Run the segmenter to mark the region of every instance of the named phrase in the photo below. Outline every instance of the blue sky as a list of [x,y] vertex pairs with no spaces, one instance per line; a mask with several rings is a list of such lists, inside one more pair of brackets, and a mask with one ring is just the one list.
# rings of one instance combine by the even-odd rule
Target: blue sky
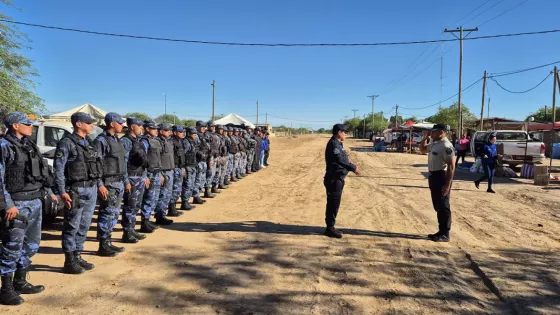
[[[208,118],[211,113],[211,81],[216,79],[216,114],[235,112],[255,121],[256,101],[260,102],[261,123],[269,112],[269,123],[290,125],[291,121],[272,117],[277,116],[295,119],[294,126],[326,127],[346,116],[353,116],[351,109],[358,109],[357,116],[371,112],[371,102],[367,95],[380,94],[374,110],[388,112],[396,105],[411,108],[429,105],[457,93],[459,51],[457,42],[444,44],[443,73],[443,93],[440,93],[440,65],[441,49],[440,44],[379,47],[301,47],[285,48],[200,45],[106,37],[19,26],[32,40],[33,49],[25,53],[34,63],[40,74],[37,93],[44,98],[49,112],[58,112],[85,103],[120,112],[140,111],[155,116],[163,113],[164,93],[167,94],[168,113],[176,112],[181,118]],[[19,10],[8,8],[7,13],[18,21],[97,31],[161,37],[215,41],[282,43],[379,42],[453,38],[450,34],[442,35],[443,28],[468,27],[475,27],[524,1],[522,0],[490,0],[456,1],[432,0],[354,1],[306,0],[262,1],[250,0],[228,1],[161,0],[157,1],[132,0],[94,1],[52,0],[47,1],[13,0]],[[466,41],[464,49],[464,88],[482,77],[483,71],[498,72],[521,69],[560,60],[560,32],[555,34],[472,41]],[[482,26],[473,36],[555,29],[560,28],[560,0],[529,0],[510,12]],[[547,82],[528,94],[511,94],[503,91],[492,81],[487,82],[491,99],[491,116],[522,118],[546,104],[551,105],[552,77]],[[501,84],[512,90],[526,90],[541,81],[552,67],[498,79]],[[464,103],[479,116],[480,110],[481,84],[464,95]],[[405,115],[429,116],[438,109],[433,107],[425,110],[401,110]],[[467,13],[488,1],[484,7],[460,21]],[[393,80],[400,79],[399,83],[383,88]]]

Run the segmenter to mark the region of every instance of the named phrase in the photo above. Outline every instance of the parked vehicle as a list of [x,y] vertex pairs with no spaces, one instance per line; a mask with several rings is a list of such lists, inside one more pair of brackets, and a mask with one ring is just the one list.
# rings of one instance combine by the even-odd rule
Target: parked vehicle
[[534,163],[540,164],[544,162],[546,147],[544,143],[537,139],[533,139],[526,131],[512,130],[499,130],[497,131],[488,131],[476,132],[472,138],[471,143],[471,152],[473,156],[477,157],[482,155],[482,149],[487,142],[490,135],[495,133],[497,138],[496,145],[503,145],[503,163],[508,165],[513,168],[524,163],[524,161],[531,161]]

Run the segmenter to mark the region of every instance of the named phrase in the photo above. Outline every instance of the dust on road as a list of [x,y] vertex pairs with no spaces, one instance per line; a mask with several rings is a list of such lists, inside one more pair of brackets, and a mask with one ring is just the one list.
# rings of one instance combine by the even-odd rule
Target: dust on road
[[[60,231],[45,231],[40,252],[33,260],[36,271],[31,274],[31,283],[45,284],[46,292],[35,296],[25,296],[27,302],[19,307],[0,307],[1,314],[356,314],[533,313],[560,314],[560,191],[532,186],[512,179],[498,179],[496,196],[474,188],[472,174],[458,171],[451,195],[453,222],[450,244],[434,243],[424,237],[437,229],[436,215],[432,208],[427,183],[426,156],[369,152],[370,143],[350,140],[346,143],[351,159],[361,167],[364,176],[347,178],[337,225],[345,233],[342,240],[323,237],[325,193],[322,181],[324,170],[324,147],[329,138],[318,136],[273,139],[270,167],[235,184],[216,198],[177,219],[175,224],[160,229],[138,244],[125,244],[126,251],[115,258],[96,257],[95,227],[91,227],[86,247],[88,260],[96,264],[96,269],[80,276],[62,274],[63,256],[60,247]],[[112,238],[120,239],[122,230],[117,228]]]

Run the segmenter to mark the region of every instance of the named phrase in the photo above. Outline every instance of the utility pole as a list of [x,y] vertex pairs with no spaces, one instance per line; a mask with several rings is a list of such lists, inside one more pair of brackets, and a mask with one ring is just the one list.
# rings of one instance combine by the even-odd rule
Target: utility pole
[[545,105],[545,106],[544,121],[547,122],[547,105]]
[[366,138],[365,134],[366,128],[366,116],[364,113],[363,118],[364,116],[363,121],[364,119],[363,128],[363,138]]
[[212,122],[215,118],[215,90],[216,86],[215,81],[214,79],[211,85],[212,85]]
[[374,102],[375,98],[379,97],[379,95],[371,95],[367,97],[371,98],[372,102],[372,132],[373,134],[373,130],[375,126],[374,125],[375,117],[374,119],[375,114],[374,109]]
[[[559,85],[558,78],[559,80],[558,69],[556,65],[554,68],[554,76],[552,106],[552,123],[551,134],[552,132],[551,139],[551,148],[552,148],[554,140],[554,128],[556,120],[556,96],[557,92],[556,91],[558,83]],[[552,162],[553,160],[551,156],[550,161],[549,170],[549,174],[550,174],[552,167]],[[559,89],[560,91],[560,86]]]
[[259,123],[258,118],[259,120],[259,102],[257,99],[256,106],[257,112],[256,121],[257,126]]
[[356,118],[356,112],[360,110],[357,109],[352,109],[351,111],[355,112],[354,113],[354,118]]
[[[488,72],[484,71],[483,81],[482,96],[482,101],[480,119],[480,131],[483,131],[484,121],[484,117],[483,119],[484,113],[485,94],[485,93],[487,77],[487,73]],[[462,134],[459,135],[462,136]]]
[[268,115],[266,112],[265,117],[265,124],[268,125]]
[[398,125],[398,107],[400,106],[396,105],[396,106],[395,110],[396,108],[395,123],[395,127],[399,126]]
[[168,114],[167,113],[166,110],[167,104],[166,97],[166,93],[162,93],[164,94],[164,115]]
[[[461,136],[462,134],[463,128],[462,105],[462,80],[463,58],[463,40],[471,33],[478,30],[478,28],[470,29],[465,29],[464,30],[462,26],[458,29],[454,30],[449,30],[445,29],[444,32],[447,33],[452,33],[455,37],[459,39],[460,45],[460,62],[459,71],[458,106],[458,119],[459,124],[458,131]],[[459,32],[460,36],[458,37],[453,33]],[[463,33],[465,32],[469,32],[464,37]]]

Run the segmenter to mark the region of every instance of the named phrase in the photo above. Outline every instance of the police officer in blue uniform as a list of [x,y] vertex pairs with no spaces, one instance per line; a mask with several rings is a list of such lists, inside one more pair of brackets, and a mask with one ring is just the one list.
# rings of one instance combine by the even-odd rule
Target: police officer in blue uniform
[[48,171],[48,164],[43,158],[36,144],[29,138],[32,134],[34,121],[29,119],[23,112],[12,112],[6,116],[4,122],[8,130],[4,138],[0,139],[0,191],[2,199],[0,203],[0,233],[2,242],[0,246],[0,271],[1,277],[0,304],[9,305],[19,305],[25,301],[18,294],[35,294],[43,291],[45,286],[29,284],[26,279],[31,263],[31,259],[38,251],[41,239],[42,199],[46,193],[57,199],[51,190],[52,178]]
[[172,192],[167,215],[173,217],[182,216],[183,212],[177,210],[176,205],[182,190],[183,181],[186,176],[186,152],[185,131],[183,126],[177,125],[172,126],[173,135],[171,137],[171,141],[173,146],[174,158],[173,181]]
[[123,129],[124,120],[118,113],[110,112],[105,115],[104,119],[106,126],[104,132],[97,136],[93,143],[100,157],[104,160],[103,167],[103,178],[98,180],[97,184],[99,195],[99,206],[97,228],[97,238],[99,242],[98,255],[106,257],[114,257],[119,253],[124,251],[124,247],[117,247],[112,244],[111,236],[114,228],[117,223],[124,192],[124,175],[126,171],[125,149],[117,136]]
[[205,189],[209,185],[211,186],[211,182],[208,184],[209,173],[210,175],[212,171],[209,171],[209,165],[212,165],[213,158],[212,158],[210,141],[212,137],[208,138],[207,124],[201,121],[196,121],[197,137],[197,142],[199,146],[198,151],[200,160],[198,166],[197,174],[197,178],[199,186],[199,191],[202,193],[204,190],[204,198],[215,198],[215,195],[211,193],[209,189]]
[[216,178],[214,179],[213,188],[220,189],[226,189],[228,188],[225,182],[225,178],[228,166],[228,145],[229,139],[225,134],[224,125],[216,125],[216,135],[218,136],[220,143],[218,159],[219,159],[219,165],[216,174]]
[[326,215],[325,213],[326,228],[324,235],[335,238],[342,238],[342,233],[334,227],[339,209],[346,176],[350,171],[355,173],[356,175],[360,175],[360,171],[358,167],[350,162],[349,158],[343,146],[343,143],[347,137],[348,127],[342,124],[337,124],[333,126],[332,134],[333,134],[327,145],[325,150],[326,170],[324,178],[324,184],[327,194]]
[[159,228],[157,225],[149,221],[155,209],[159,199],[161,186],[164,181],[162,174],[162,159],[163,147],[158,135],[158,127],[154,121],[145,121],[144,124],[145,135],[140,140],[146,148],[147,152],[147,159],[146,174],[149,184],[144,193],[141,209],[141,232],[146,233],[152,233]]
[[261,159],[262,137],[262,130],[260,127],[256,127],[253,134],[251,137],[256,143],[255,146],[253,162],[252,169],[253,172],[257,172],[261,170],[260,161],[261,163]]
[[200,197],[200,192],[196,186],[197,170],[197,146],[196,142],[197,138],[197,130],[193,127],[187,127],[186,132],[186,136],[184,140],[185,144],[185,153],[186,175],[183,180],[183,183],[181,197],[182,201],[181,206],[181,210],[192,210],[196,207],[192,205],[188,202],[192,196],[195,203],[203,203],[203,201]]
[[160,189],[159,198],[155,208],[156,225],[169,225],[173,223],[174,220],[168,219],[166,215],[172,193],[174,176],[173,177],[174,161],[174,157],[173,144],[171,140],[171,128],[169,124],[163,123],[159,125],[159,140],[161,143],[162,148],[161,161],[161,174],[164,179]]
[[435,124],[431,132],[431,142],[428,144],[430,138],[429,134],[425,134],[420,146],[420,150],[423,154],[428,153],[429,185],[433,206],[437,214],[438,224],[438,231],[434,234],[429,234],[428,238],[435,242],[450,242],[449,234],[451,226],[450,194],[455,168],[455,153],[454,146],[447,137],[450,127],[444,124]]
[[231,127],[231,135],[230,137],[232,141],[232,146],[229,151],[233,153],[233,161],[232,170],[230,176],[230,182],[237,182],[239,179],[240,166],[241,154],[241,141],[239,135],[239,131],[237,127]]
[[233,127],[225,127],[226,135],[227,139],[228,163],[224,184],[229,186],[232,178],[233,178],[233,174],[235,163],[235,156],[238,152],[238,145],[235,141],[233,134]]
[[63,272],[69,274],[80,274],[87,270],[93,269],[94,265],[84,260],[81,256],[88,231],[90,227],[97,200],[97,181],[102,178],[103,166],[101,158],[88,137],[93,131],[95,121],[89,114],[78,112],[71,115],[71,121],[74,129],[73,133],[66,136],[58,143],[55,153],[54,165],[56,189],[60,195],[66,207],[62,235],[62,247],[65,257]]
[[488,139],[488,143],[484,145],[483,150],[483,156],[481,160],[484,171],[484,175],[474,182],[477,189],[478,189],[481,182],[487,179],[488,181],[488,186],[487,193],[496,193],[492,188],[494,179],[497,160],[500,157],[497,152],[496,141],[496,134],[491,134]]
[[141,141],[143,129],[143,122],[139,119],[135,117],[128,117],[126,121],[128,129],[124,136],[119,139],[125,149],[125,160],[127,167],[125,171],[124,178],[125,192],[123,196],[124,200],[122,218],[121,222],[124,231],[122,239],[123,243],[135,243],[146,238],[146,235],[135,231],[136,221],[137,214],[141,207],[145,188],[150,186],[150,182],[147,176],[147,167],[148,161],[147,156],[148,148],[146,144]]
[[208,161],[205,195],[206,198],[214,198],[216,193],[220,193],[214,185],[214,180],[217,175],[217,169],[219,166],[219,154],[220,140],[216,134],[216,125],[214,121],[210,121],[208,124],[208,130],[203,134],[206,140],[210,147],[210,155]]

